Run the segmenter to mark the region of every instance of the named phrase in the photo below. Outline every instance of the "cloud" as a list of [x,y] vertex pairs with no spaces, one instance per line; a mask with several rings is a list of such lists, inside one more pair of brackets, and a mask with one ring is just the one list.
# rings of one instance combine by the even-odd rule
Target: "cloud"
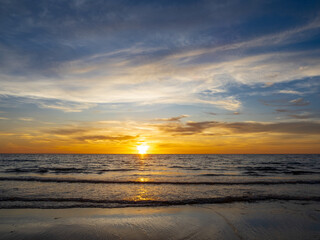
[[[265,100],[261,100],[262,103],[267,106],[274,106],[279,107],[294,106],[298,107],[302,106],[306,106],[310,104],[311,103],[303,98],[298,98],[296,99],[291,100],[287,99],[279,99]],[[275,111],[286,111],[284,110],[279,110],[279,109]]]
[[315,115],[307,113],[302,113],[304,114],[291,114],[287,116],[297,119],[307,119],[315,117]]
[[222,115],[239,115],[242,113],[240,112],[235,111],[235,112],[223,114],[219,114],[212,112],[205,112],[205,113],[213,116]]
[[207,114],[215,116],[219,114],[212,112],[204,112]]
[[163,124],[156,126],[162,131],[168,133],[172,133],[178,135],[191,135],[201,133],[205,130],[215,126],[217,126],[218,122],[210,121],[207,121],[203,122],[186,122],[185,124],[183,123],[175,123]]
[[[30,98],[34,98],[40,108],[56,109],[66,112],[80,112],[101,103],[169,104],[208,105],[233,111],[237,111],[242,105],[241,100],[228,91],[226,84],[239,83],[249,85],[290,81],[307,77],[320,75],[319,49],[292,49],[292,45],[313,39],[319,29],[319,18],[314,14],[308,14],[303,18],[298,17],[303,13],[314,13],[317,9],[310,8],[303,10],[289,4],[295,14],[289,17],[293,24],[277,26],[270,28],[267,21],[258,28],[253,28],[251,24],[255,18],[269,19],[264,10],[270,6],[268,2],[249,2],[245,8],[241,1],[214,2],[206,1],[193,1],[183,4],[153,1],[143,4],[123,4],[113,1],[92,3],[75,1],[63,1],[54,4],[38,3],[31,6],[14,1],[5,3],[3,15],[5,20],[0,31],[8,39],[0,44],[0,48],[3,53],[1,59],[0,94]],[[271,12],[281,13],[279,5],[272,3]],[[203,93],[208,89],[214,94],[204,97]],[[294,90],[282,90],[282,93],[293,94]],[[230,39],[229,35],[238,36]],[[55,101],[47,101],[48,97]],[[62,8],[65,13],[60,15]]]
[[[68,73],[58,80],[47,78],[43,81],[33,81],[23,78],[6,76],[2,78],[0,94],[24,97],[28,96],[37,99],[38,106],[42,108],[58,109],[67,112],[78,112],[92,107],[99,103],[134,103],[151,104],[172,103],[202,105],[207,104],[233,111],[239,110],[242,102],[226,90],[226,84],[238,82],[251,85],[260,82],[267,82],[271,80],[275,82],[288,81],[309,76],[297,69],[296,63],[289,63],[295,59],[301,59],[301,56],[290,56],[290,54],[264,54],[255,56],[244,57],[240,59],[217,62],[189,64],[179,64],[179,61],[168,62],[161,60],[157,62],[134,64],[134,58],[121,66],[103,65],[98,67],[99,71],[88,76]],[[56,102],[40,101],[46,98],[56,99]],[[209,96],[202,95],[208,89],[213,93]],[[276,77],[271,77],[270,72],[280,72]],[[106,91],[114,93],[106,95]],[[80,64],[80,69],[86,68]],[[317,64],[314,68],[320,68]],[[245,69],[253,69],[248,71]]]
[[275,123],[253,122],[230,122],[206,121],[204,122],[189,122],[185,123],[166,124],[158,125],[158,128],[162,131],[167,133],[171,133],[175,135],[187,135],[200,134],[206,131],[206,134],[214,134],[218,132],[220,134],[221,130],[225,130],[222,135],[256,133],[276,133],[299,134],[308,134],[315,135],[320,134],[320,123],[316,122],[305,122],[307,121],[299,122],[283,122]]
[[29,117],[20,117],[22,118],[18,118],[18,120],[23,121],[34,121],[34,119]]
[[286,94],[290,94],[301,95],[302,93],[298,91],[294,90],[281,90],[277,92],[279,93]]
[[298,112],[296,110],[284,109],[276,109],[276,112],[279,113],[287,113]]
[[244,122],[240,123],[230,123],[222,125],[222,127],[233,130],[234,133],[260,133],[264,132],[277,133],[302,134],[320,134],[320,123],[314,122],[291,122],[271,123],[247,122]]
[[301,109],[276,109],[276,113],[285,114],[286,114],[287,117],[298,119],[306,119],[315,118],[315,119],[319,117],[319,113],[317,112],[312,112],[304,111]]
[[292,105],[293,106],[304,106],[309,105],[309,102],[305,100],[302,98],[299,98],[295,99],[290,101],[290,102]]
[[65,127],[63,128],[57,128],[46,131],[47,132],[52,134],[61,135],[69,135],[80,134],[85,133],[89,131],[89,129],[82,128],[76,127]]
[[[122,141],[131,140],[139,138],[140,134],[146,134],[149,129],[145,128],[143,123],[131,121],[99,121],[79,122],[75,121],[72,125],[66,125],[54,127],[48,129],[44,126],[39,129],[42,135],[48,137],[54,137],[59,140],[66,141],[74,141],[75,139],[81,141]],[[129,131],[131,135],[126,134]]]
[[74,138],[81,141],[127,141],[136,139],[140,136],[121,135],[119,136],[115,136],[97,135],[90,135],[86,136],[81,136]]
[[88,109],[96,105],[96,104],[84,102],[74,102],[64,101],[52,99],[28,99],[30,103],[31,102],[37,105],[41,108],[51,109],[60,110],[66,112],[81,112],[86,109]]
[[188,115],[180,115],[180,116],[168,118],[158,118],[153,120],[158,121],[166,121],[170,122],[175,121],[179,121],[183,118],[186,118],[190,116]]

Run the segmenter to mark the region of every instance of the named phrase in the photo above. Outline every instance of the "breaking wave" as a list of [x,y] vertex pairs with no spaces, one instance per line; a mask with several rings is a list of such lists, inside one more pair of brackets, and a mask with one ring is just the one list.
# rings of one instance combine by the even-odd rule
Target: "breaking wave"
[[0,197],[0,208],[4,209],[11,208],[97,208],[101,207],[103,208],[126,207],[137,207],[160,206],[186,205],[203,204],[220,204],[242,202],[276,201],[282,200],[287,201],[301,201],[308,202],[306,201],[320,202],[320,196],[303,197],[299,196],[277,195],[262,195],[260,196],[232,196],[212,198],[200,198],[177,200],[108,200],[104,200],[81,198],[35,198],[13,197]]
[[109,184],[148,184],[159,185],[163,184],[174,185],[270,185],[293,184],[320,184],[320,180],[288,180],[274,181],[276,180],[270,181],[263,180],[255,181],[241,181],[237,182],[233,181],[216,181],[218,182],[200,181],[197,182],[193,181],[120,181],[97,179],[86,179],[64,178],[57,178],[35,177],[0,177],[0,181],[15,181],[38,182],[43,182],[66,183],[74,183]]

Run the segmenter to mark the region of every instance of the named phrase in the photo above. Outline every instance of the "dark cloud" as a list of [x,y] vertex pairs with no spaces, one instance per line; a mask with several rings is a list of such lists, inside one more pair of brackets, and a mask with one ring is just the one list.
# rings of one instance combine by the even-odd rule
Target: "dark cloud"
[[307,101],[302,98],[298,98],[296,99],[290,101],[290,102],[292,106],[304,106],[309,105],[309,101]]
[[126,141],[135,139],[139,136],[122,135],[118,136],[114,136],[98,135],[90,135],[88,136],[84,136],[76,137],[75,139],[82,141],[116,141]]
[[306,119],[315,118],[319,117],[319,113],[315,112],[312,113],[305,111],[301,110],[303,109],[296,110],[298,109],[276,109],[276,113],[282,113],[286,114],[287,117],[298,119]]
[[158,125],[159,129],[165,132],[173,133],[177,135],[189,135],[201,133],[203,131],[207,129],[218,125],[219,124],[218,122],[210,121],[207,121],[203,122],[188,122],[184,124],[182,123],[166,124]]
[[71,135],[83,133],[90,131],[88,129],[78,128],[57,128],[52,130],[46,131],[49,133],[59,135]]
[[320,123],[307,121],[301,122],[288,122],[272,123],[250,122],[233,122],[229,123],[225,122],[209,121],[203,122],[188,122],[184,124],[183,123],[167,124],[159,125],[158,128],[163,131],[169,133],[176,135],[187,135],[200,134],[204,131],[210,129],[212,132],[213,135],[215,127],[219,129],[224,129],[229,132],[225,134],[254,133],[277,133],[300,134],[320,134]]
[[[231,113],[219,114],[221,115],[240,115],[241,113],[236,111]],[[213,112],[205,112],[205,113],[213,116],[217,116],[218,114]]]
[[[287,99],[280,99],[264,100],[260,100],[264,105],[269,106],[281,107],[298,106],[306,106],[310,104],[311,103],[303,98],[298,98],[296,99],[291,100]],[[279,112],[281,111],[283,110],[279,110]],[[276,111],[278,111],[277,109]]]
[[215,116],[219,114],[212,112],[204,112],[207,114]]
[[153,120],[158,121],[166,121],[170,122],[179,121],[183,118],[186,118],[190,116],[187,115],[180,115],[180,116],[168,118],[158,118]]
[[69,136],[73,139],[75,139],[81,141],[126,141],[135,139],[139,137],[140,136],[121,135],[115,136],[111,136],[99,134],[94,134],[89,135],[92,131],[97,129],[92,128],[76,127],[64,127],[62,128],[57,128],[47,131],[46,132],[51,134]]
[[287,116],[298,119],[308,119],[314,117],[314,115],[312,114],[291,114]]
[[270,123],[247,122],[246,122],[238,123],[230,123],[222,124],[221,127],[226,128],[231,130],[235,133],[258,133],[263,132],[278,133],[301,134],[320,134],[320,123],[314,122],[292,122]]
[[279,113],[290,113],[295,112],[297,111],[286,109],[276,109],[276,112]]

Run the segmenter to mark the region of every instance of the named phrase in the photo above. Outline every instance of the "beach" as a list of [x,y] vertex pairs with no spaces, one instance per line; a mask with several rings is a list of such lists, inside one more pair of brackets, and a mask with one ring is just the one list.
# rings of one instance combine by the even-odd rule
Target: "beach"
[[290,201],[266,201],[268,202],[250,203],[210,204],[161,207],[146,207],[112,208],[108,209],[96,208],[43,209],[0,209],[0,239],[12,240],[25,239],[100,239],[320,239],[320,204],[316,202]]

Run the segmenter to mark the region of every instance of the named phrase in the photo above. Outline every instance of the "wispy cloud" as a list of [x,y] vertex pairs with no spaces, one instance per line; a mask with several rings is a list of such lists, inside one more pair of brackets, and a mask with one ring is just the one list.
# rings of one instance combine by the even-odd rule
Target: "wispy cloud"
[[[319,17],[310,17],[304,21],[296,19],[295,25],[266,33],[256,30],[255,34],[243,35],[240,31],[241,27],[245,28],[247,20],[258,16],[265,3],[251,4],[251,8],[236,14],[243,20],[234,17],[234,11],[243,5],[236,1],[232,1],[225,4],[195,3],[173,5],[150,2],[144,6],[136,5],[128,9],[110,0],[110,3],[82,4],[65,3],[66,10],[71,15],[66,19],[44,4],[39,4],[38,10],[23,5],[18,7],[16,2],[6,3],[8,11],[29,12],[40,10],[40,14],[30,14],[29,21],[23,21],[22,16],[15,19],[30,32],[37,28],[46,29],[49,35],[38,39],[27,39],[31,49],[39,47],[38,51],[25,51],[13,46],[0,45],[4,52],[2,60],[3,66],[1,73],[0,94],[34,98],[40,108],[56,109],[66,112],[79,112],[101,103],[129,103],[150,104],[173,103],[201,105],[207,104],[234,111],[241,107],[241,101],[227,92],[226,84],[239,83],[250,85],[258,83],[276,83],[320,75],[319,50],[293,49],[282,50],[283,46],[291,45],[312,39],[320,27]],[[232,41],[224,35],[217,35],[218,29],[226,25],[231,27],[231,34],[236,30],[240,36]],[[8,20],[8,26],[2,30],[12,36],[23,34],[21,28],[12,27],[15,23]],[[106,13],[92,18],[93,9],[102,4],[101,11]],[[295,94],[299,92],[294,90],[280,90],[280,93]],[[204,98],[203,93],[209,89],[214,95]],[[158,41],[154,36],[154,27],[159,28]],[[123,34],[131,36],[131,43],[124,40]],[[139,28],[145,37],[133,32]],[[160,17],[160,12],[166,13],[167,18]],[[189,20],[188,13],[192,12],[193,20]],[[154,12],[154,6],[162,5],[158,10]],[[48,98],[57,102],[41,101]],[[42,49],[44,45],[52,46],[48,49]],[[174,12],[179,9],[179,18]],[[95,28],[88,27],[94,22]],[[57,32],[52,32],[53,29],[61,29]],[[12,65],[13,62],[21,62],[17,65]],[[56,21],[52,21],[53,16],[57,17]],[[212,31],[212,35],[203,33]],[[275,53],[274,48],[281,50]],[[60,32],[69,33],[64,35]]]
[[44,99],[31,99],[29,101],[34,103],[40,107],[41,108],[51,109],[64,111],[65,112],[80,112],[84,110],[92,107],[96,105],[95,104],[86,102],[74,102],[57,100],[51,99],[52,100]]
[[284,94],[288,94],[301,95],[302,93],[298,91],[292,90],[281,90],[277,92]]
[[34,119],[29,117],[24,117],[20,118],[17,118],[21,121],[28,121],[26,122],[34,121]]

